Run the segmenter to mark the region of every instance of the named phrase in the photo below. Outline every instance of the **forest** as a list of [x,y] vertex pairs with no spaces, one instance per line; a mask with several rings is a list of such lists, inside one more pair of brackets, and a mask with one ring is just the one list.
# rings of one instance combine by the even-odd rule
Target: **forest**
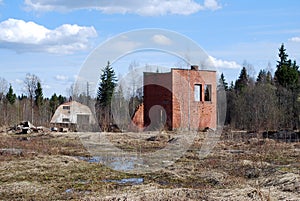
[[278,59],[274,76],[269,69],[261,69],[256,78],[249,76],[246,65],[243,67],[237,80],[229,85],[226,81],[222,73],[219,80],[220,87],[224,87],[227,99],[227,110],[225,124],[234,129],[239,129],[255,131],[286,130],[294,130],[299,128],[299,119],[300,103],[299,92],[300,87],[299,78],[299,68],[296,63],[289,58],[283,43],[279,49]]
[[[226,93],[227,105],[225,124],[232,129],[239,129],[255,131],[283,130],[281,129],[294,130],[299,128],[299,122],[300,100],[299,96],[300,88],[299,70],[296,61],[292,61],[289,57],[283,43],[278,50],[278,59],[274,74],[270,68],[261,69],[256,77],[249,75],[253,67],[249,64],[245,64],[241,70],[237,80],[227,84],[224,74],[222,73],[219,79],[218,89],[224,89]],[[85,104],[90,97],[84,94],[75,94],[71,92],[69,97],[65,97],[54,93],[50,98],[44,98],[41,82],[39,77],[33,74],[28,73],[24,80],[24,94],[18,95],[15,94],[12,86],[5,79],[0,77],[0,109],[3,113],[0,117],[0,126],[10,126],[18,123],[23,120],[30,121],[34,124],[48,127],[52,116],[59,105],[65,102],[74,99]],[[110,121],[105,117],[107,113],[111,120],[110,107],[107,108],[111,100],[112,92],[116,85],[117,80],[114,72],[109,63],[101,75],[96,99],[96,110],[99,121]],[[134,102],[136,97],[132,97],[129,107],[133,109],[132,104],[139,104]],[[105,111],[100,109],[105,107]]]

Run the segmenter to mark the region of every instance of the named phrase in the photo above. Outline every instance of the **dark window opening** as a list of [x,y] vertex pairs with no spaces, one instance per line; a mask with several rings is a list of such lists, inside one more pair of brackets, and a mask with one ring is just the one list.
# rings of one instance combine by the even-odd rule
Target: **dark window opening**
[[206,86],[205,84],[204,91],[205,89],[204,94],[205,92],[204,96],[204,100],[207,101],[211,101],[212,97],[211,98],[212,94],[212,86],[209,84],[207,84]]
[[65,122],[70,122],[70,119],[68,118],[63,118],[62,121]]
[[63,109],[68,110],[70,110],[70,106],[63,106]]

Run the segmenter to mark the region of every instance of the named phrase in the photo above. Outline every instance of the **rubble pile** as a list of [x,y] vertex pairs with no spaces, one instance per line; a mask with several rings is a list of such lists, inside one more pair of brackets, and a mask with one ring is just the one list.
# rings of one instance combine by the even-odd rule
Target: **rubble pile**
[[30,121],[23,121],[18,124],[10,127],[7,130],[6,128],[6,133],[11,134],[29,134],[35,132],[37,133],[42,132],[50,130],[49,129],[42,126],[37,126],[37,127],[33,125]]

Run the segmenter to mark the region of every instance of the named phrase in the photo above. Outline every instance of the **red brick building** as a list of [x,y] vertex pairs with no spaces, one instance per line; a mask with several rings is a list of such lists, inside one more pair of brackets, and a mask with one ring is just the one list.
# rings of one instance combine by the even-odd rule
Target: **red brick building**
[[163,127],[168,130],[187,129],[196,130],[203,129],[207,127],[215,129],[217,124],[216,119],[216,71],[198,70],[198,66],[192,66],[191,69],[171,69],[171,72],[165,73],[154,73],[144,72],[144,99],[142,109],[138,109],[133,120],[136,125],[143,125],[146,130],[151,130]]

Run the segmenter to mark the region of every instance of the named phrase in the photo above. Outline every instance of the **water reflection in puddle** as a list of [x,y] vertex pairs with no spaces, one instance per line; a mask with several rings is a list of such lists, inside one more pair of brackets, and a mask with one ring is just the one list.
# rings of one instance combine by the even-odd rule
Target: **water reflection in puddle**
[[143,162],[141,159],[134,157],[111,157],[109,158],[100,156],[86,157],[79,156],[78,159],[92,163],[100,163],[106,165],[115,170],[120,171],[128,171],[133,170],[137,168],[137,166],[142,166]]
[[[142,161],[135,157],[125,157],[127,158],[121,157],[114,157],[109,159],[106,157],[97,156],[89,157],[78,156],[77,158],[81,160],[86,161],[92,163],[101,163],[107,165],[115,170],[122,171],[126,171],[135,169],[137,165],[143,164],[142,163]],[[103,180],[104,182],[108,182],[120,184],[125,184],[138,185],[143,183],[145,179],[141,178],[126,178],[118,180],[111,179]]]
[[144,179],[142,178],[123,178],[125,179],[115,180],[104,180],[104,182],[110,182],[120,184],[125,184],[138,185],[143,183],[144,181]]

